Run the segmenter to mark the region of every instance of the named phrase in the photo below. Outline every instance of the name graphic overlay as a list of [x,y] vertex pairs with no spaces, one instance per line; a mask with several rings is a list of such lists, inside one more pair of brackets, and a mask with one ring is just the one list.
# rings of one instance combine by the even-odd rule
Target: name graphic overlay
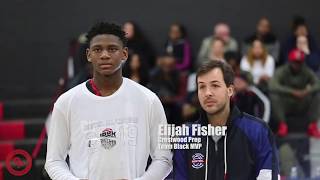
[[159,149],[201,149],[202,145],[202,142],[201,142],[203,138],[209,136],[209,138],[216,136],[216,137],[225,136],[226,134],[227,127],[225,126],[213,126],[209,125],[205,126],[198,124],[186,125],[184,124],[180,126],[177,126],[173,124],[165,124],[163,125],[159,125],[159,129],[158,130],[159,136],[158,143]]

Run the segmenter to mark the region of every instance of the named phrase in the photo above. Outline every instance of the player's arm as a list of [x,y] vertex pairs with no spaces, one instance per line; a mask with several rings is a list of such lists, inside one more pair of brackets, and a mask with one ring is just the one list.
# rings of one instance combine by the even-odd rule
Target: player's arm
[[159,99],[155,98],[152,104],[149,122],[150,122],[150,146],[150,154],[152,159],[152,163],[150,165],[148,169],[143,175],[142,177],[138,178],[138,180],[162,180],[166,178],[168,176],[172,169],[172,154],[170,150],[163,150],[159,149],[158,142],[159,136],[158,129],[160,124],[167,124],[167,122],[164,110],[162,105]]
[[70,172],[69,167],[66,162],[66,158],[68,150],[70,146],[70,131],[69,124],[62,110],[56,106],[55,106],[53,110],[49,129],[47,147],[47,154],[46,159],[45,168],[48,174],[52,180],[80,180],[77,178]]

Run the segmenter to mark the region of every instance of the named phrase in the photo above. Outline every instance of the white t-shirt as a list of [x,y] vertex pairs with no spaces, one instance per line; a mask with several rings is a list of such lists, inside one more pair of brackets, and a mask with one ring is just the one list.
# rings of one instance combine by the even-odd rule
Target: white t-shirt
[[266,75],[270,77],[270,78],[273,76],[275,68],[275,61],[273,57],[269,55],[268,54],[266,61],[264,65],[263,66],[262,61],[256,60],[254,61],[253,66],[250,66],[249,62],[246,56],[243,57],[241,61],[240,66],[241,70],[247,71],[251,73],[253,77],[253,80],[255,84],[259,83],[261,76]]
[[[158,180],[163,179],[170,173],[172,166],[172,155],[170,150],[160,150],[158,144],[158,125],[167,123],[163,107],[158,97],[152,92],[146,88],[124,77],[123,82],[119,89],[111,95],[105,97],[97,96],[90,92],[84,83],[73,88],[60,96],[54,106],[50,127],[50,132],[48,136],[47,155],[45,167],[50,177],[54,180],[72,180],[85,179],[94,180],[135,179]],[[149,153],[153,160],[147,171],[145,172]],[[69,156],[70,166],[64,161],[68,153]]]

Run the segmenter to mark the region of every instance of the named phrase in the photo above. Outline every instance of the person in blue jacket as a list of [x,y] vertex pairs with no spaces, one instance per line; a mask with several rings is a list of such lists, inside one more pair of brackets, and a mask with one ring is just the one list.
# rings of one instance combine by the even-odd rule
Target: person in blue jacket
[[194,123],[204,126],[210,125],[214,127],[223,126],[227,127],[225,136],[219,136],[215,134],[207,136],[200,136],[202,145],[200,149],[178,149],[174,150],[174,179],[178,180],[272,180],[279,179],[279,162],[273,134],[265,122],[248,114],[239,111],[237,107],[230,102],[230,99],[234,93],[234,85],[233,87],[234,74],[231,68],[228,64],[221,61],[207,61],[200,66],[197,72],[197,79],[196,77],[198,97],[201,107],[200,119]]

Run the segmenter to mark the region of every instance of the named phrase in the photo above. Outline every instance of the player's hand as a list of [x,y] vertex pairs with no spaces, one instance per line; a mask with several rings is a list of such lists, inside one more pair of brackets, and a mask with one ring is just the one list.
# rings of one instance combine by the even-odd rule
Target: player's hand
[[300,49],[307,55],[311,54],[310,53],[310,50],[308,46],[304,46]]

